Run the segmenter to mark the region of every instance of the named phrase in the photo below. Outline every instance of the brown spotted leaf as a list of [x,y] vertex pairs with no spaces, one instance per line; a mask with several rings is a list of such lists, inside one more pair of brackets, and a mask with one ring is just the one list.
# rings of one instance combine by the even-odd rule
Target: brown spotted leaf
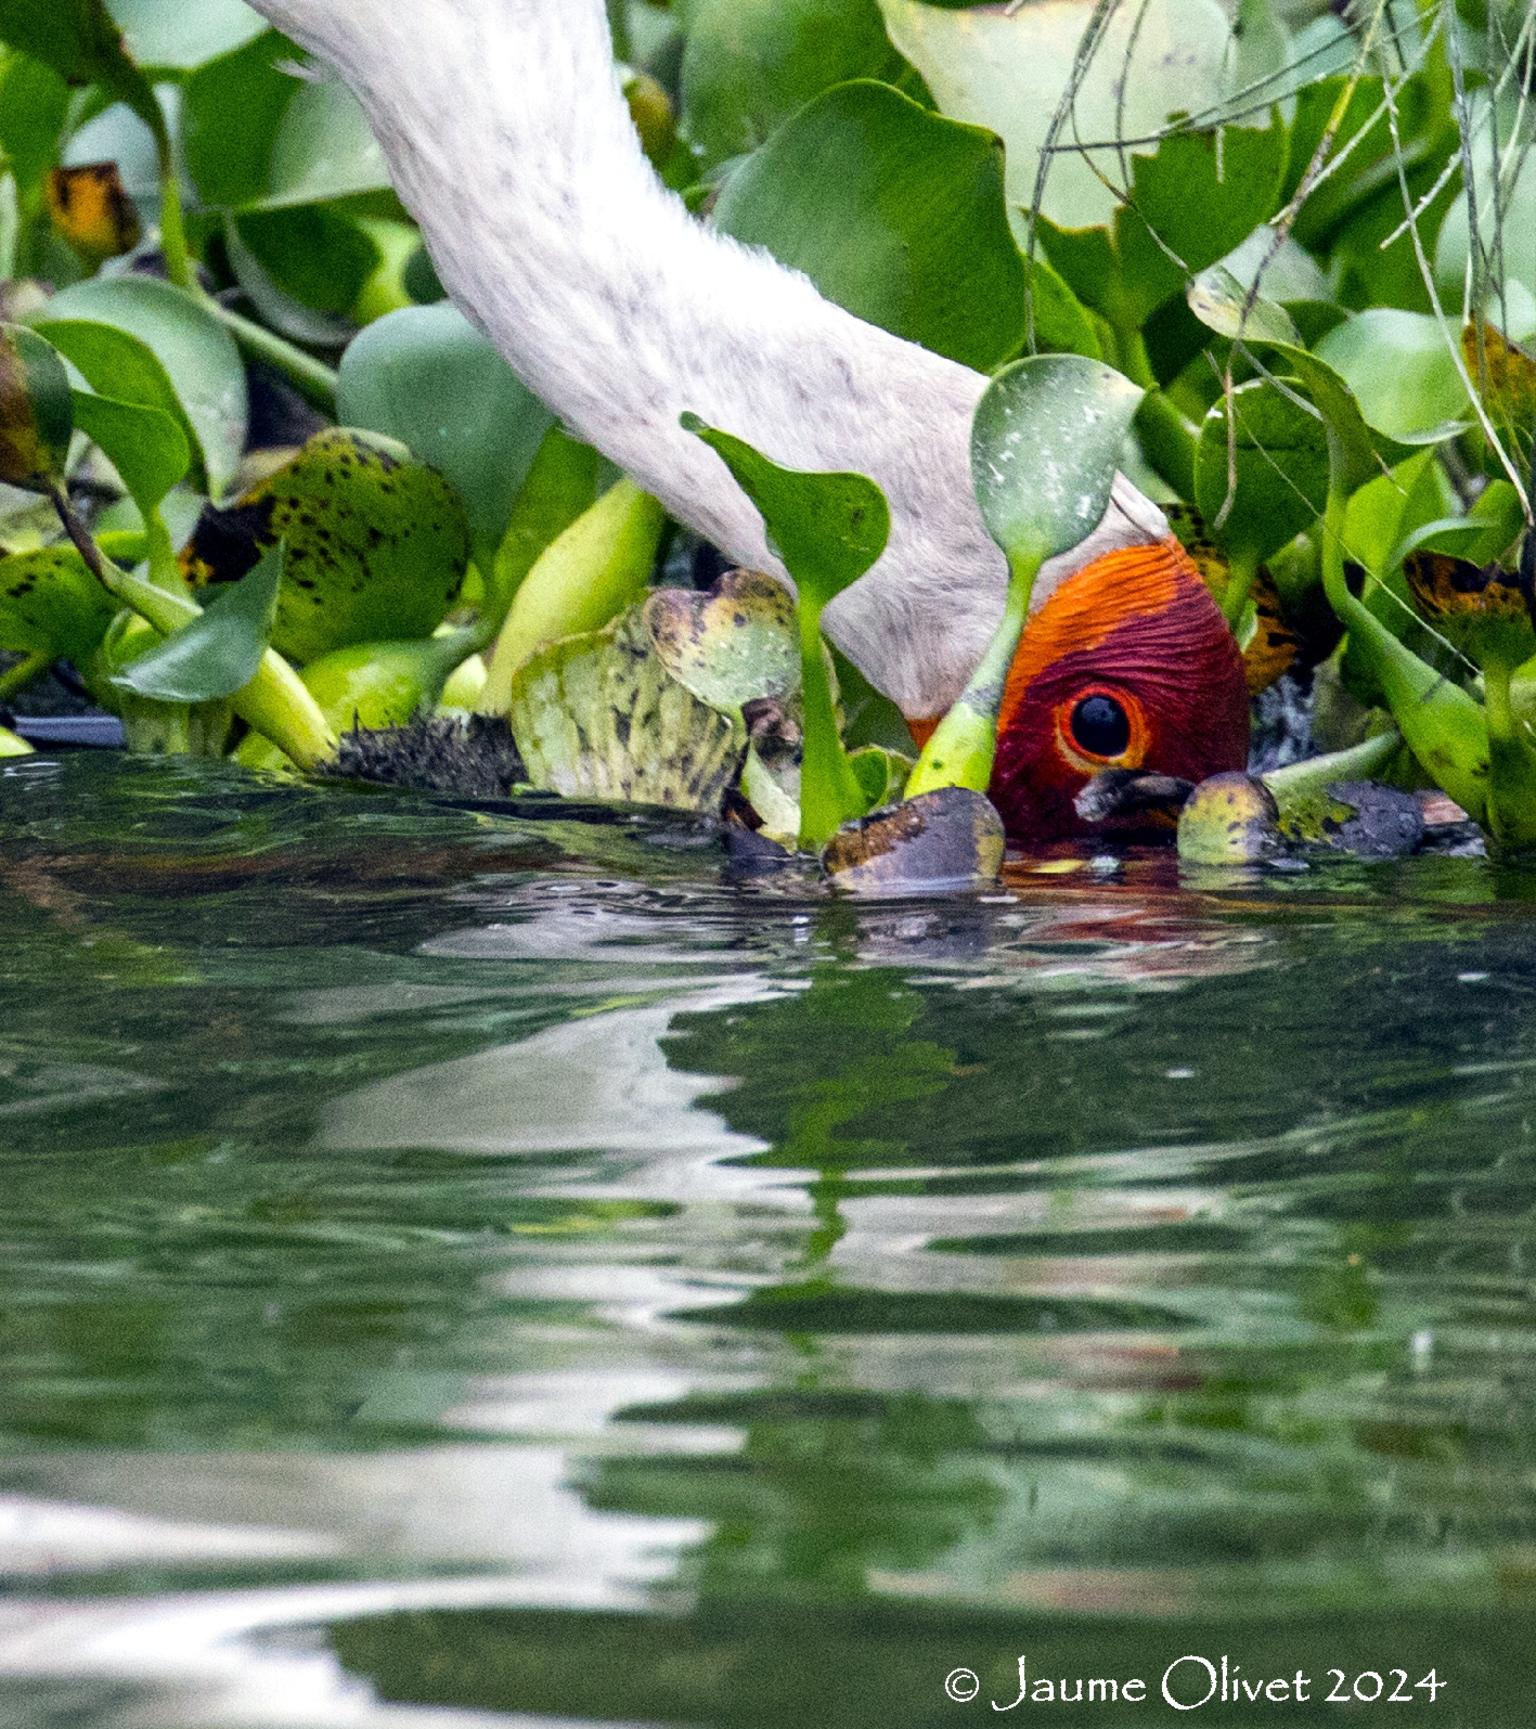
[[1479,566],[1435,550],[1421,549],[1411,553],[1403,563],[1404,574],[1419,613],[1442,634],[1480,663],[1492,655],[1512,667],[1536,653],[1536,637],[1518,575],[1495,564]]
[[1463,328],[1462,345],[1469,373],[1478,384],[1493,420],[1528,442],[1536,432],[1536,359],[1521,345],[1510,342],[1498,328],[1485,320],[1480,327],[1471,321]]
[[463,505],[445,479],[392,439],[353,430],[331,429],[314,436],[295,457],[225,508],[208,507],[182,556],[183,569],[194,586],[240,580],[279,540],[287,543],[287,560],[272,645],[300,664],[350,644],[429,637],[442,621],[459,591],[469,556],[469,528]]
[[32,491],[46,492],[62,478],[73,428],[73,414],[68,376],[56,351],[42,337],[22,326],[0,325],[0,483]]
[[756,699],[784,700],[799,688],[800,650],[794,596],[780,580],[762,573],[738,570],[726,573],[706,595],[672,588],[658,589],[646,602],[643,615],[658,657],[670,673],[705,704],[726,711],[736,710]]

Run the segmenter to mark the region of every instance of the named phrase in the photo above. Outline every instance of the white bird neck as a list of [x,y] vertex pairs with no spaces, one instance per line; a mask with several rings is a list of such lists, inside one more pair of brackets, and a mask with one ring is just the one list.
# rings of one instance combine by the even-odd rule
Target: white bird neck
[[825,300],[805,278],[693,220],[646,163],[615,76],[604,0],[252,0],[256,8],[338,70],[362,101],[449,293],[495,342],[519,376],[566,422],[730,557],[747,566],[775,570],[759,516],[717,457],[677,423],[690,410],[792,468],[858,470],[880,483],[892,507],[892,541],[881,563],[827,612],[829,634],[912,717],[941,714],[969,676],[999,618],[1007,570],[976,508],[969,467],[969,428],[983,377],[863,322]]

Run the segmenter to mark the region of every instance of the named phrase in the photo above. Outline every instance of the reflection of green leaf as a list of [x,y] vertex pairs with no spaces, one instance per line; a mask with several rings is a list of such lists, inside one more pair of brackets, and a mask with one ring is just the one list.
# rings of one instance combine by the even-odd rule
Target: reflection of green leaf
[[73,427],[73,416],[68,375],[55,349],[39,335],[23,327],[0,324],[0,484],[36,491],[46,490],[62,478]]
[[267,554],[248,576],[213,599],[199,617],[115,675],[112,683],[141,697],[168,703],[202,703],[230,697],[251,683],[260,668],[270,637],[283,570],[283,554],[280,546]]
[[489,572],[539,447],[554,421],[549,411],[523,386],[491,343],[451,305],[400,310],[374,324],[351,344],[341,364],[338,413],[343,424],[367,428],[400,440],[419,458],[442,472],[458,491],[471,519],[477,562]]
[[71,357],[101,393],[168,407],[154,393],[148,370],[135,364],[133,389],[123,386],[116,370],[129,364],[127,345],[108,346],[98,327],[109,327],[130,337],[151,353],[173,395],[175,410],[190,435],[213,496],[221,494],[231,482],[244,452],[248,409],[244,366],[234,342],[215,315],[188,293],[168,283],[142,276],[94,279],[61,291],[33,322],[44,332],[61,325],[61,344],[67,340]]
[[886,85],[863,81],[833,88],[793,117],[728,178],[712,214],[717,226],[744,242],[764,246],[782,262],[809,275],[824,294],[862,318],[983,371],[1016,352],[1023,341],[1024,268],[1009,228],[999,141],[986,132],[939,117]]
[[273,640],[278,650],[302,662],[352,643],[426,637],[441,623],[461,585],[469,553],[468,530],[462,506],[445,480],[392,440],[343,428],[315,435],[294,458],[226,509],[207,509],[183,555],[184,568],[195,583],[234,581],[245,574],[263,554],[282,540],[288,551]]

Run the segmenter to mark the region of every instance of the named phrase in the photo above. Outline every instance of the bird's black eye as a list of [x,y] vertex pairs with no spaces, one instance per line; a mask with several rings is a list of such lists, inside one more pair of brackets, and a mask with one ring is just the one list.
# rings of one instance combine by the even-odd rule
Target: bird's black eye
[[1117,700],[1104,694],[1095,694],[1082,699],[1071,712],[1070,725],[1073,742],[1086,754],[1104,758],[1116,758],[1124,753],[1130,744],[1131,734],[1130,722],[1125,710]]

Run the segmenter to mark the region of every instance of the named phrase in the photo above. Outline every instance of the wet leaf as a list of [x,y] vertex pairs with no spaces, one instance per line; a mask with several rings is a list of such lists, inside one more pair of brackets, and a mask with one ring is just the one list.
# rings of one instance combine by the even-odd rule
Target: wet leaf
[[799,688],[800,662],[794,599],[782,582],[766,574],[739,570],[726,573],[707,594],[668,588],[656,590],[646,602],[642,614],[659,658],[670,674],[707,705],[729,713],[756,699],[782,700]]
[[978,407],[972,435],[972,469],[978,497],[990,534],[1012,561],[1047,559],[1075,547],[1099,522],[1107,509],[1115,473],[1142,391],[1116,370],[1080,356],[1043,356],[1017,363],[996,376]]
[[394,441],[354,430],[334,429],[315,435],[297,456],[226,509],[206,509],[183,555],[183,568],[194,585],[238,581],[279,541],[286,543],[287,555],[272,641],[278,651],[300,662],[354,643],[427,637],[442,622],[462,583],[469,552],[468,528],[462,505],[447,482]]
[[717,814],[742,765],[747,743],[744,724],[703,703],[667,672],[636,609],[602,631],[570,638],[539,651],[514,676],[508,718],[533,786],[569,797],[582,797]]
[[1177,841],[1179,857],[1189,863],[1207,865],[1252,864],[1277,856],[1284,849],[1278,826],[1278,809],[1273,797],[1260,778],[1240,772],[1214,776],[1197,786],[1184,805],[1179,818]]
[[1002,819],[987,799],[972,791],[951,787],[932,791],[875,813],[838,831],[822,854],[823,867],[839,888],[861,893],[940,892],[981,885],[997,879],[1007,851]]
[[886,85],[862,81],[830,89],[789,120],[729,176],[712,213],[716,226],[745,243],[764,246],[781,262],[808,275],[826,296],[866,320],[958,361],[985,371],[1018,351],[1024,339],[1024,266],[1009,226],[1001,146],[994,134],[938,116]]
[[93,266],[132,250],[142,236],[138,211],[124,189],[119,169],[115,161],[54,168],[46,180],[48,206],[55,229]]
[[[60,326],[59,345],[100,393],[174,410],[188,432],[211,496],[219,497],[232,482],[245,449],[248,407],[244,365],[233,340],[215,316],[190,294],[166,282],[138,275],[93,279],[61,291],[32,323],[45,334]],[[171,393],[172,404],[152,395],[146,367],[136,362],[132,389],[123,382],[128,351],[123,344],[108,345],[102,326],[128,336],[153,356]]]
[[74,426],[68,375],[55,348],[26,327],[0,324],[0,483],[30,491],[45,491],[62,478]]
[[281,547],[272,549],[246,577],[209,601],[200,616],[113,676],[113,684],[135,695],[158,702],[200,704],[232,696],[249,685],[256,676],[270,640],[283,573],[283,555]]
[[0,649],[30,655],[44,652],[52,659],[64,658],[81,668],[99,645],[117,609],[74,547],[52,546],[0,558]]
[[421,460],[439,470],[456,487],[472,522],[476,562],[490,570],[520,493],[554,417],[516,377],[489,340],[473,328],[456,308],[447,305],[405,309],[381,319],[353,341],[342,360],[337,411],[343,424],[369,429],[401,441]]
[[1335,781],[1305,794],[1290,797],[1280,803],[1278,825],[1282,838],[1293,845],[1339,852],[1364,860],[1378,860],[1405,856],[1415,852],[1424,840],[1425,820],[1417,795],[1368,781]]

